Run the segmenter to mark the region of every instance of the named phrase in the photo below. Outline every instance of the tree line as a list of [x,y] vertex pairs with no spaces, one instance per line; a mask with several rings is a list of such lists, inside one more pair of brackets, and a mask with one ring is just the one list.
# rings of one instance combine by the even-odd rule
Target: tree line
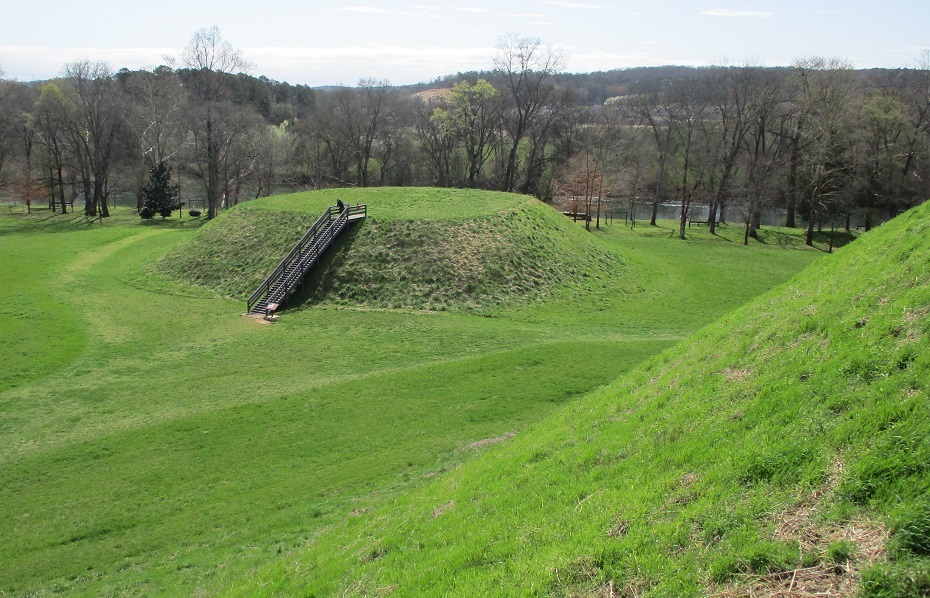
[[625,95],[612,98],[581,129],[575,146],[574,167],[567,168],[563,185],[572,195],[591,197],[594,179],[616,196],[638,198],[651,206],[651,221],[654,225],[659,203],[669,201],[680,205],[679,235],[683,238],[694,205],[706,206],[711,233],[728,207],[735,210],[745,226],[745,239],[755,235],[763,208],[778,206],[786,210],[786,226],[795,227],[801,215],[807,222],[807,242],[811,244],[815,226],[849,224],[853,213],[861,212],[867,229],[871,215],[891,216],[926,199],[930,191],[930,76],[925,55],[923,68],[857,72],[843,61],[814,58],[797,61],[791,68],[717,67],[699,69],[676,79],[633,82]]
[[174,64],[147,71],[113,71],[104,62],[82,61],[66,64],[59,79],[28,84],[0,79],[0,192],[29,204],[42,201],[64,212],[78,200],[87,216],[107,216],[113,193],[134,194],[141,211],[146,183],[158,166],[186,181],[182,196],[202,195],[208,217],[243,200],[280,190],[343,186],[426,185],[482,188],[531,194],[548,201],[567,197],[582,201],[586,212],[595,196],[613,204],[650,205],[653,223],[661,202],[680,204],[680,236],[700,205],[712,230],[728,215],[738,214],[752,237],[765,207],[780,206],[786,210],[788,227],[807,221],[809,241],[816,225],[834,224],[858,210],[892,215],[925,199],[930,191],[930,71],[926,53],[920,68],[856,71],[840,60],[800,59],[792,67],[722,66],[704,68],[668,67],[576,75],[563,74],[564,56],[541,40],[510,34],[499,41],[492,71],[445,78],[428,85],[397,87],[384,80],[366,79],[354,87],[315,89],[254,77],[242,55],[213,28],[199,31]]

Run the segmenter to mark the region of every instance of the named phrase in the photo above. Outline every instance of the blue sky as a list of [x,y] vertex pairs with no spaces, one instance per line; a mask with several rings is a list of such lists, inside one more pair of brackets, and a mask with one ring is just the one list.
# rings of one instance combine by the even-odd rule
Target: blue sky
[[224,38],[242,50],[255,67],[252,74],[308,85],[354,84],[361,78],[373,77],[399,84],[419,82],[455,72],[491,68],[495,43],[507,32],[536,37],[565,49],[568,72],[584,72],[636,66],[734,64],[788,65],[795,59],[813,56],[846,59],[856,67],[915,67],[924,48],[930,48],[930,0],[845,1],[823,0],[683,0],[673,1],[639,0],[611,1],[583,0],[494,1],[490,0],[363,0],[342,2],[251,0],[161,0],[157,3],[128,0],[0,0],[0,66],[8,77],[25,81],[55,77],[67,61],[85,58],[105,60],[115,68],[150,68],[162,63],[164,55],[178,55],[197,29],[218,25]]

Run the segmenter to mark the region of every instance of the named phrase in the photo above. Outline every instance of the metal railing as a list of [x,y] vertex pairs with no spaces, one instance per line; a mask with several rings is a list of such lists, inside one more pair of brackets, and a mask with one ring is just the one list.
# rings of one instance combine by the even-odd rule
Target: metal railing
[[[294,246],[262,284],[258,286],[247,300],[247,310],[250,314],[272,290],[283,298],[303,276],[337,235],[345,228],[349,221],[367,218],[367,205],[357,205],[355,206],[346,206],[341,213],[336,206],[328,208]],[[276,290],[275,287],[278,282],[284,282]],[[286,276],[290,270],[290,277]]]

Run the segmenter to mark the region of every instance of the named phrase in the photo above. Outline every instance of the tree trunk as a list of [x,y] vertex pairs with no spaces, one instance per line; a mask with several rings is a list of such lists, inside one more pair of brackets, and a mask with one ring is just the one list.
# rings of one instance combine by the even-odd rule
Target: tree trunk
[[652,210],[650,222],[651,226],[657,226],[657,210],[661,199],[662,187],[665,178],[666,166],[665,159],[663,156],[660,160],[659,170],[655,196],[652,206]]
[[808,224],[806,236],[806,245],[813,247],[813,239],[815,222],[815,215],[812,210]]
[[519,140],[515,140],[511,148],[508,159],[505,177],[505,186],[504,190],[511,193],[515,187],[515,180],[516,160]]
[[753,208],[750,215],[749,236],[755,239],[758,238],[757,232],[761,225],[761,211],[757,208]]
[[216,217],[218,211],[219,189],[219,163],[218,150],[215,146],[213,140],[213,122],[208,111],[208,117],[206,123],[207,176],[206,186],[207,196],[207,218],[211,219]]
[[59,166],[56,168],[57,172],[57,179],[58,183],[59,195],[61,206],[61,214],[68,214],[67,209],[65,201],[64,188],[62,172],[62,168],[63,167]]
[[104,193],[103,182],[95,178],[93,192],[94,198],[94,202],[99,208],[101,218],[109,217],[108,204],[107,199]]
[[89,177],[85,175],[83,178],[83,188],[85,203],[85,216],[90,217],[96,217],[96,203],[92,191]]
[[49,207],[53,213],[56,212],[55,189],[55,185],[54,172],[53,168],[49,165],[49,182],[50,186],[49,191]]
[[800,160],[800,138],[796,136],[792,143],[792,149],[789,161],[789,170],[787,179],[786,218],[786,222],[785,226],[789,228],[796,228],[796,215],[798,176],[798,168]]
[[689,211],[690,211],[690,203],[689,199],[685,196],[683,196],[680,216],[679,227],[679,238],[684,241],[686,238],[685,230]]

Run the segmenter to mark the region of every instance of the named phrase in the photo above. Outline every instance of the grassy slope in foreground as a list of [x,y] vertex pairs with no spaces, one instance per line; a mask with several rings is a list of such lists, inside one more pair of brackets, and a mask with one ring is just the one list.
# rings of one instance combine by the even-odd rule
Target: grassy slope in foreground
[[[766,230],[764,242],[747,247],[700,231],[687,244],[674,239],[674,222],[655,227],[606,227],[592,234],[629,267],[622,278],[512,310],[502,309],[494,317],[392,310],[313,309],[294,312],[272,327],[241,316],[241,303],[147,273],[144,267],[198,233],[202,222],[191,218],[140,221],[134,210],[119,209],[102,221],[50,213],[0,214],[0,269],[0,329],[0,587],[0,592],[15,595],[204,595],[304,546],[330,527],[342,525],[377,496],[386,504],[485,450],[488,439],[506,438],[598,387],[685,335],[788,277],[822,253],[785,250],[785,233]],[[597,361],[584,375],[565,376],[565,364]],[[631,278],[639,289],[628,293]]]
[[394,595],[602,594],[683,596],[717,592],[830,591],[846,594],[858,583],[866,595],[926,595],[930,590],[930,419],[927,386],[930,374],[930,202],[886,224],[834,256],[814,264],[789,283],[742,308],[621,378],[414,494],[381,504],[375,499],[359,505],[359,515],[316,539],[304,552],[277,563],[230,592],[241,595],[283,593],[367,595],[391,588]]
[[352,190],[334,190],[286,195],[247,203],[219,217],[190,242],[168,255],[160,264],[160,270],[180,280],[194,281],[222,293],[242,298],[248,295],[327,206],[335,205],[337,197],[350,204],[363,203],[369,206],[368,221],[351,227],[313,271],[307,287],[313,291],[295,301],[327,302],[350,305],[441,310],[505,305],[537,299],[578,284],[606,278],[608,269],[613,279],[622,265],[617,257],[552,209],[526,196],[481,191],[419,188],[383,188]]

